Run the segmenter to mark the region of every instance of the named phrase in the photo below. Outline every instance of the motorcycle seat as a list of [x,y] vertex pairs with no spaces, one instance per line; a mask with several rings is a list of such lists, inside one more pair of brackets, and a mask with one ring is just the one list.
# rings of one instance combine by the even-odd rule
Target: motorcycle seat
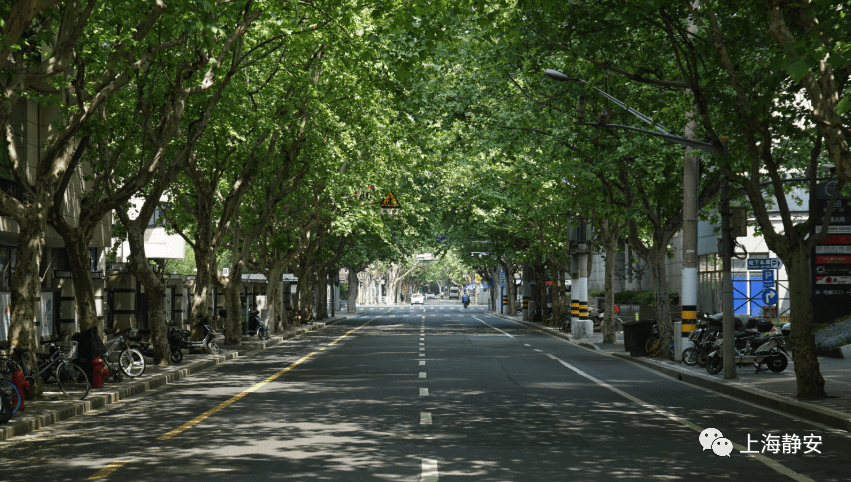
[[751,346],[753,347],[757,347],[769,341],[769,337],[757,337],[751,340]]

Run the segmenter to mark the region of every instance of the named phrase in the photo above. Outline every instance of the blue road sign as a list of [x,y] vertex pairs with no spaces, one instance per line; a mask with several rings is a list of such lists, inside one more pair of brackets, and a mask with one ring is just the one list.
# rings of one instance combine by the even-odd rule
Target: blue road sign
[[782,261],[778,258],[753,258],[747,260],[747,270],[757,270],[778,269],[783,266]]
[[500,272],[500,286],[504,286],[505,284],[505,272]]
[[772,305],[776,304],[778,298],[778,294],[776,290],[770,288],[764,290],[762,294],[762,300],[765,305]]
[[770,269],[768,269],[762,271],[762,280],[765,281],[771,281],[773,282],[775,280],[774,275],[774,270]]

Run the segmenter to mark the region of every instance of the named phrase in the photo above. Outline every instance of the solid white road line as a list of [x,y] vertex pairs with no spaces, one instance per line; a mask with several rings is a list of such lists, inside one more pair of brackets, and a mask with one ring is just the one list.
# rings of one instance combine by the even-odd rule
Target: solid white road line
[[504,331],[492,326],[478,318],[474,316],[473,318],[491,328],[502,333],[507,336],[511,338],[515,338],[515,337],[505,332]]
[[429,396],[428,388],[420,388],[419,391],[420,396]]
[[539,352],[542,352],[542,350],[536,348],[532,350]]
[[[699,433],[704,429],[685,419],[678,417],[667,411],[633,396],[602,381],[588,374],[566,362],[550,354],[546,354],[552,359],[557,361],[567,368],[599,385],[671,420],[686,426]],[[761,454],[748,454],[773,469],[780,474],[791,478],[799,482],[815,482],[811,478],[797,473],[775,461]],[[750,449],[733,442],[733,447],[740,451],[745,451]]]
[[420,424],[423,425],[431,425],[432,423],[432,416],[430,412],[421,412],[420,415]]
[[438,468],[437,459],[422,459],[422,471],[421,482],[435,482],[439,480]]

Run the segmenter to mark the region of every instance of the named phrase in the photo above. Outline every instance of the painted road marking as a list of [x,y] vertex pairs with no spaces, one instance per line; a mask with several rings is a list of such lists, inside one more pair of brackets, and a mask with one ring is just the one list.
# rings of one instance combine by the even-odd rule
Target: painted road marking
[[542,352],[542,350],[536,348],[532,350],[539,352]]
[[130,462],[128,461],[116,461],[107,465],[97,472],[88,478],[89,480],[104,478],[108,476],[114,472],[114,471]]
[[474,316],[473,318],[491,328],[502,333],[507,336],[511,338],[515,338],[515,337],[493,326],[492,326],[478,318]]
[[420,424],[423,425],[431,425],[432,423],[432,416],[430,412],[421,412],[420,415]]
[[424,341],[424,338],[422,337],[421,336],[420,341]]
[[422,475],[420,481],[423,482],[435,482],[439,480],[438,468],[438,464],[436,459],[422,459]]
[[524,344],[524,346],[531,347],[531,345],[529,344]]
[[424,351],[426,349],[424,347],[420,347],[419,349],[420,351]]
[[[588,374],[566,362],[550,354],[546,355],[557,361],[569,369],[601,386],[610,390],[667,418],[686,426],[700,434],[704,429],[689,421],[683,418],[678,417],[663,409],[637,398],[598,379]],[[747,454],[758,460],[773,469],[780,474],[787,476],[799,482],[815,482],[811,478],[797,473],[777,462],[761,454]],[[745,451],[750,450],[734,442],[731,442],[736,449],[740,451]]]
[[419,355],[420,357],[424,357],[426,355],[424,353],[420,353]]
[[428,388],[420,388],[419,391],[420,396],[429,396]]
[[[259,383],[236,395],[178,427],[156,438],[159,440],[167,440],[191,428],[211,416],[234,403],[249,394],[261,388],[297,366],[319,352],[312,352],[298,360]],[[362,328],[378,318],[373,318],[362,325],[347,332],[330,343],[325,346],[331,346],[337,343],[352,333]]]
[[426,365],[426,361],[424,360],[420,360],[419,363],[420,366]]
[[419,372],[419,378],[421,379],[425,379],[427,376],[427,372]]
[[424,343],[419,343],[420,346],[424,346]]

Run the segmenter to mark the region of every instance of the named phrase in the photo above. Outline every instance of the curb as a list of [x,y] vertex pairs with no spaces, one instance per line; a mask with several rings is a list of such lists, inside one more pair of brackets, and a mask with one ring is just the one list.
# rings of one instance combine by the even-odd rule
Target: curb
[[222,346],[228,352],[215,356],[208,355],[204,358],[182,365],[168,365],[167,372],[142,380],[134,380],[126,378],[120,385],[110,384],[105,389],[93,389],[85,399],[80,401],[63,400],[51,401],[32,401],[29,408],[14,417],[7,423],[0,426],[0,441],[4,441],[16,436],[20,436],[91,411],[134,397],[168,384],[176,382],[189,376],[212,368],[246,354],[278,345],[284,341],[309,332],[324,329],[328,323],[318,323],[304,327],[300,327],[291,332],[249,345],[231,346]]
[[[705,378],[685,370],[670,367],[639,357],[631,357],[627,352],[605,352],[622,360],[639,364],[684,382],[769,408],[811,420],[834,428],[851,432],[851,415],[832,409],[820,407],[791,398],[779,395],[735,382],[729,383],[724,383]],[[497,314],[496,316],[520,323],[526,326],[564,339],[577,346],[603,352],[596,344],[585,342],[578,342],[573,340],[564,333],[548,329],[530,322],[516,320]]]

